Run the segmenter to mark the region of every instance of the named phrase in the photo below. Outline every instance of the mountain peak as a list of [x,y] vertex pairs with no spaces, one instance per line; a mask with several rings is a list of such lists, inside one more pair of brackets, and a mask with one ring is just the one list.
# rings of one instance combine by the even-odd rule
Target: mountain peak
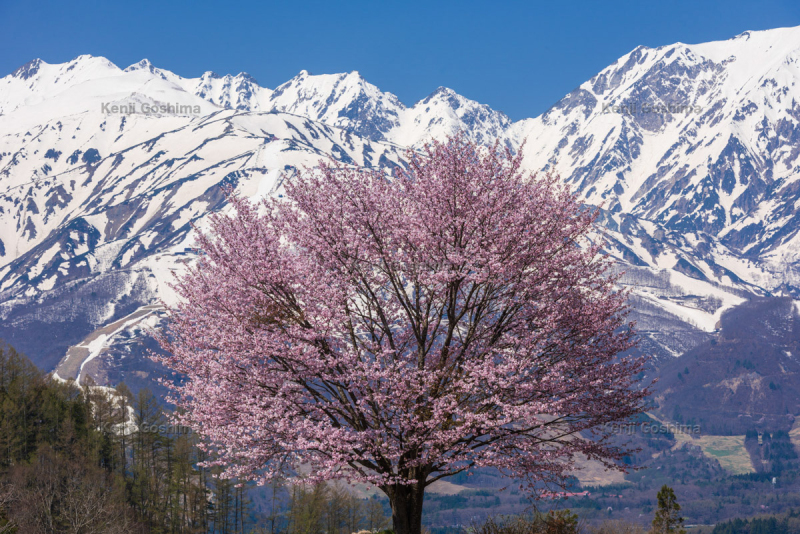
[[447,87],[443,86],[440,86],[430,94],[427,98],[429,99],[435,96],[454,96],[458,94],[455,91]]
[[256,79],[248,73],[246,72],[241,72],[235,77],[237,78],[251,83],[257,85],[259,85]]
[[124,72],[132,72],[138,70],[146,70],[150,72],[154,72],[155,68],[149,60],[145,58],[136,63],[131,65],[124,69]]
[[452,89],[442,86],[440,86],[417,104],[427,105],[434,101],[441,101],[446,102],[448,106],[454,109],[461,107],[462,103],[469,101],[467,99]]
[[86,60],[90,60],[101,56],[94,56],[90,54],[82,54],[78,56],[77,56],[71,60],[70,61],[69,63],[73,63],[82,61]]
[[83,54],[74,58],[67,63],[70,65],[74,65],[86,63],[97,63],[106,66],[116,67],[116,65],[106,58],[102,56],[96,56],[89,54]]
[[40,58],[36,58],[21,66],[16,69],[12,74],[13,77],[18,78],[25,80],[35,76],[43,62]]

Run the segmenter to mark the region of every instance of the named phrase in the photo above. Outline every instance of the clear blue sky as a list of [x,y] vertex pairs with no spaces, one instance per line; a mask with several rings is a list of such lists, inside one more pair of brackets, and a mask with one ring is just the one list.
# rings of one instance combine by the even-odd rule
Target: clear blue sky
[[122,68],[143,58],[185,77],[195,77],[209,69],[221,74],[249,71],[262,85],[273,88],[304,69],[316,74],[357,70],[372,83],[411,105],[442,85],[508,114],[513,120],[538,115],[571,90],[622,55],[641,44],[654,47],[679,41],[691,43],[730,38],[744,31],[800,25],[800,0],[722,1],[647,0],[629,1],[480,2],[464,0],[449,2],[385,1],[343,2],[329,1],[156,2],[0,0],[0,77],[37,56],[50,63],[65,62],[80,54],[103,55]]

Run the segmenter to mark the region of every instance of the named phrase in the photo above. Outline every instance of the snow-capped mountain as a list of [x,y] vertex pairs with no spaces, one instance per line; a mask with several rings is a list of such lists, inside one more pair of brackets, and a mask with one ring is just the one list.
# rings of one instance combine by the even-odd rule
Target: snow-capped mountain
[[143,60],[126,68],[124,72],[133,72],[139,70],[143,70],[174,83],[187,92],[204,99],[221,108],[245,111],[259,111],[268,109],[268,100],[272,93],[269,89],[263,88],[247,73],[240,73],[236,76],[226,75],[222,77],[211,71],[206,72],[198,79],[188,79],[182,78],[168,71],[156,68],[147,59]]
[[221,184],[252,198],[281,193],[281,183],[324,156],[379,168],[402,164],[403,150],[458,131],[487,144],[497,139],[516,150],[525,140],[526,166],[532,171],[557,172],[603,212],[601,221],[610,252],[622,261],[646,349],[662,356],[680,354],[706,341],[725,310],[754,295],[797,294],[800,283],[800,165],[800,27],[743,34],[726,42],[635,49],[572,92],[542,116],[513,123],[505,115],[442,87],[411,107],[367,82],[357,72],[316,76],[304,71],[275,89],[262,88],[248,74],[183,78],[143,60],[122,70],[104,58],[83,56],[57,66],[36,59],[0,80],[0,336],[28,353],[42,368],[57,369],[62,378],[94,376],[98,381],[143,380],[154,370],[137,355],[148,342],[143,326],[158,323],[159,301],[171,302],[170,276],[194,258],[192,222],[201,226],[208,213],[227,208]]
[[[531,168],[555,171],[581,191],[588,202],[656,224],[663,233],[675,232],[689,239],[705,261],[693,265],[704,277],[715,278],[725,268],[746,281],[772,289],[778,281],[796,286],[800,252],[800,214],[796,207],[800,176],[800,27],[745,33],[727,41],[692,45],[678,44],[652,49],[640,46],[573,91],[542,116],[513,125],[517,137],[528,137],[528,160]],[[757,264],[769,274],[754,273],[749,266],[719,261],[720,250]]]

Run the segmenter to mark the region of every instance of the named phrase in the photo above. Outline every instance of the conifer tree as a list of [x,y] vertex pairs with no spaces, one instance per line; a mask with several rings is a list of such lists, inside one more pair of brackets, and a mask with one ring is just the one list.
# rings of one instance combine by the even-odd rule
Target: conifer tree
[[685,534],[685,530],[683,530],[683,519],[680,515],[680,506],[677,501],[674,491],[670,486],[663,485],[657,496],[658,505],[652,525],[652,534]]

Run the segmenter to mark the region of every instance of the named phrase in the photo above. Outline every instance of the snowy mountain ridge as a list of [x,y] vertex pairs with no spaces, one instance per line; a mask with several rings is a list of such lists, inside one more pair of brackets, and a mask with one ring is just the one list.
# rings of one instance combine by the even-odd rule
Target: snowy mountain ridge
[[[621,261],[646,350],[664,357],[681,354],[709,338],[724,311],[754,295],[800,295],[800,27],[746,33],[724,42],[635,49],[587,81],[539,117],[513,122],[503,114],[442,87],[409,108],[356,73],[312,75],[305,71],[272,90],[260,86],[247,74],[220,76],[208,71],[198,78],[183,78],[143,60],[122,70],[101,57],[83,56],[57,66],[36,59],[0,80],[0,336],[30,354],[41,367],[58,370],[62,377],[92,374],[98,382],[131,381],[155,371],[140,357],[148,337],[132,317],[147,316],[148,325],[155,320],[158,300],[172,301],[168,282],[195,255],[192,222],[202,227],[209,212],[228,209],[219,185],[229,185],[250,198],[279,194],[284,180],[323,157],[375,167],[401,166],[404,148],[460,131],[483,144],[497,140],[516,150],[525,139],[525,166],[533,172],[556,172],[591,204],[604,208],[601,223],[611,253]],[[91,360],[75,361],[90,346]]]
[[[383,92],[368,82],[356,71],[340,74],[311,75],[304,70],[274,90],[262,87],[247,73],[221,76],[209,71],[198,78],[183,78],[169,71],[157,68],[145,59],[122,70],[105,58],[84,55],[64,64],[48,64],[37,58],[0,80],[0,115],[13,115],[18,109],[28,115],[31,108],[49,101],[57,103],[62,111],[56,111],[51,104],[38,114],[45,117],[93,111],[119,95],[141,94],[163,102],[198,105],[201,98],[202,115],[210,112],[209,103],[216,109],[227,109],[246,112],[283,112],[301,116],[341,128],[374,141],[389,141],[404,146],[413,146],[432,138],[467,129],[485,141],[501,135],[511,122],[504,114],[461,96],[449,89],[441,87],[409,109],[403,105],[395,95]],[[90,92],[75,99],[75,93],[86,90]]]

